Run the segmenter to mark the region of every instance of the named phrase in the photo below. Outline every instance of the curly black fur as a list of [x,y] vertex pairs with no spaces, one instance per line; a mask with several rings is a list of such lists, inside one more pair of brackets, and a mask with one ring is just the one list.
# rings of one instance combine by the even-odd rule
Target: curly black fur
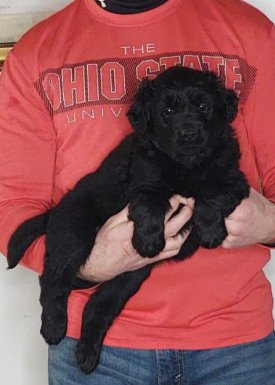
[[[153,257],[165,247],[164,232],[164,217],[169,207],[169,198],[174,194],[196,198],[193,219],[182,230],[192,225],[191,234],[175,259],[180,260],[192,255],[198,247],[213,248],[221,244],[227,234],[224,220],[250,192],[244,174],[239,169],[239,147],[230,124],[237,114],[237,97],[232,90],[225,89],[214,74],[176,66],[165,71],[154,80],[144,80],[128,113],[129,119],[135,132],[124,139],[121,143],[104,161],[97,171],[82,178],[71,192],[66,194],[58,205],[46,213],[26,221],[16,231],[10,241],[8,249],[9,268],[16,266],[26,249],[37,236],[46,233],[46,250],[44,270],[40,278],[41,291],[42,321],[41,333],[49,344],[58,344],[66,334],[67,322],[67,299],[76,281],[76,274],[90,253],[98,230],[109,217],[118,212],[129,202],[129,217],[134,223],[133,245],[142,256]],[[85,307],[81,333],[76,352],[78,366],[88,374],[97,366],[104,337],[113,320],[120,312],[130,297],[135,294],[152,269],[152,264],[134,272],[128,272],[100,285]]]

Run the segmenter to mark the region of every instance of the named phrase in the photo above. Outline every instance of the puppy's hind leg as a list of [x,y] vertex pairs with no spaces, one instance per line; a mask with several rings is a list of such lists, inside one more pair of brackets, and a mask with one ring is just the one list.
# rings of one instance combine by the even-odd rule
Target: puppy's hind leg
[[88,374],[94,370],[98,364],[103,341],[106,334],[113,321],[119,314],[130,297],[135,294],[143,282],[149,275],[153,265],[148,265],[143,268],[133,272],[128,272],[120,275],[113,279],[102,284],[88,302],[84,310],[83,316],[81,336],[77,345],[76,356],[78,365],[82,371]]
[[58,344],[65,335],[67,327],[67,303],[69,295],[73,288],[77,274],[81,265],[84,264],[92,248],[96,234],[98,222],[95,216],[90,214],[90,210],[80,212],[78,208],[69,210],[69,214],[65,219],[63,215],[52,217],[49,226],[46,242],[46,253],[43,273],[40,278],[41,292],[40,301],[42,308],[42,320],[41,333],[48,344]]
[[56,274],[56,270],[52,267],[46,267],[43,273],[40,277],[40,284],[41,288],[40,301],[42,308],[41,323],[41,333],[48,345],[57,344],[65,337],[67,328],[67,304],[69,295],[73,288],[73,284],[77,269],[77,267],[73,265],[69,265],[64,267],[61,274]]
[[[54,273],[49,269],[46,274],[45,271],[40,277],[40,287],[41,285],[40,301],[42,308],[41,322],[42,322],[40,331],[44,339],[49,345],[58,344],[65,336],[67,328],[67,303],[69,294],[71,290],[70,280],[66,279],[66,282],[63,276],[62,278],[63,284],[62,286],[60,277],[50,277],[50,273]],[[65,282],[65,287],[63,286]]]

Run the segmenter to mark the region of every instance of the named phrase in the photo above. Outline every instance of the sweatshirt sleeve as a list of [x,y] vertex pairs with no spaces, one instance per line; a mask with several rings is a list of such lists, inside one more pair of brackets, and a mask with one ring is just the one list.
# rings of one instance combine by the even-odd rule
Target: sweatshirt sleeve
[[[35,88],[33,79],[34,75],[32,69],[33,63],[26,61],[15,48],[9,55],[0,78],[0,205],[0,251],[6,256],[8,242],[12,234],[21,223],[27,219],[45,211],[50,207],[56,146],[56,138],[52,120]],[[42,272],[44,251],[45,251],[44,237],[39,237],[28,250],[22,260],[22,264],[38,272]]]
[[250,96],[245,104],[243,114],[247,128],[248,136],[253,148],[259,177],[260,177],[261,189],[264,196],[271,201],[275,202],[275,32],[274,25],[268,38],[264,41],[259,43],[255,51],[257,55],[257,70],[255,83]]

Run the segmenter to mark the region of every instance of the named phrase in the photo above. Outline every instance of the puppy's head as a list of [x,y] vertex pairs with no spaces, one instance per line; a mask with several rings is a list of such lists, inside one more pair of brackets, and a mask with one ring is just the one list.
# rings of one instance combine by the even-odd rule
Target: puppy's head
[[165,154],[175,161],[182,164],[199,164],[204,158],[209,156],[215,149],[224,130],[230,128],[229,123],[233,121],[237,114],[237,97],[234,91],[224,88],[215,74],[211,72],[204,72],[184,67],[173,67],[163,72],[155,80],[143,80],[136,95],[133,105],[129,108],[128,117],[135,131],[151,141]]

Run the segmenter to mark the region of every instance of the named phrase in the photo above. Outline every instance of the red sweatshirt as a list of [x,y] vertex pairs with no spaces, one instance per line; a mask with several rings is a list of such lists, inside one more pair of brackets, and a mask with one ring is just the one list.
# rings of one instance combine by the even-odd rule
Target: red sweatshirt
[[[275,115],[275,86],[274,35],[272,22],[255,9],[240,0],[171,0],[156,9],[135,15],[118,15],[109,13],[102,9],[92,0],[76,0],[66,8],[34,27],[23,37],[10,54],[1,76],[0,97],[0,250],[6,255],[7,243],[12,233],[21,222],[55,205],[68,190],[84,175],[96,169],[107,155],[131,129],[124,115],[139,82],[145,76],[154,77],[168,66],[181,65],[218,72],[228,88],[233,87],[240,96],[239,114],[234,124],[242,151],[241,166],[251,185],[271,200],[275,201],[275,137],[274,133]],[[201,249],[191,258],[182,262],[166,262],[155,267],[150,277],[127,305],[120,316],[116,319],[105,340],[105,344],[137,348],[171,348],[190,349],[219,347],[255,340],[266,335],[273,329],[271,288],[262,270],[269,259],[269,250],[255,245],[234,250],[222,249],[209,250]],[[68,310],[69,317],[68,336],[79,337],[82,310],[92,290],[78,290],[70,295]],[[31,269],[42,272],[45,239],[41,237],[29,248],[22,262]]]

